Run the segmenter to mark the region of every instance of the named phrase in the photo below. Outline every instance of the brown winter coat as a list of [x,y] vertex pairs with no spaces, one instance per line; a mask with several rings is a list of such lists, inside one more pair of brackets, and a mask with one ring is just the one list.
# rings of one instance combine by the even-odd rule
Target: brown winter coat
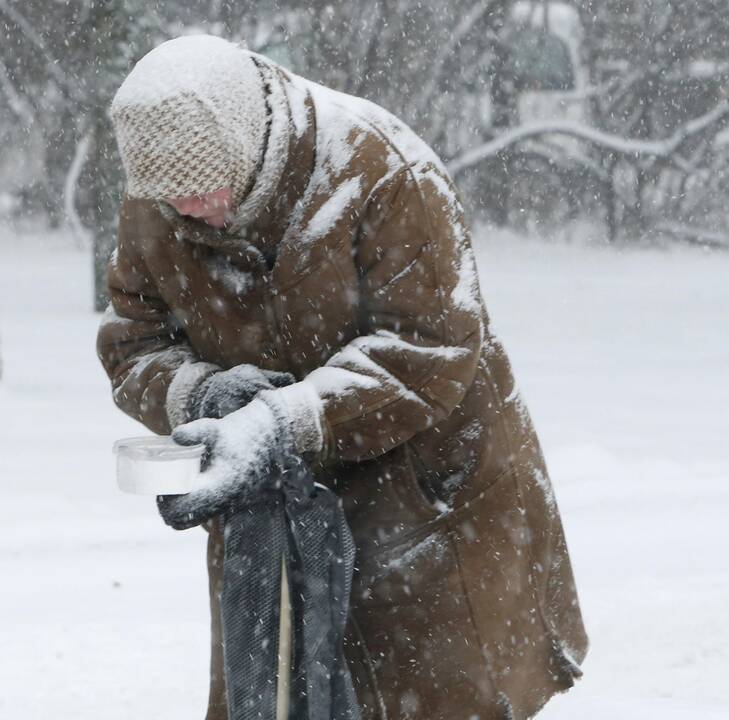
[[[341,495],[358,549],[347,651],[365,719],[490,720],[531,717],[554,693],[572,686],[587,645],[559,515],[536,435],[515,385],[504,349],[489,331],[461,206],[441,163],[409,130],[379,108],[326,90],[278,70],[290,105],[288,154],[273,194],[235,237],[216,232],[148,201],[125,199],[121,212],[118,248],[108,268],[112,304],[99,331],[98,352],[112,381],[115,403],[156,433],[170,432],[167,391],[180,367],[201,361],[226,369],[245,362],[311,379],[323,400],[325,447],[315,466],[319,479]],[[226,718],[217,612],[222,546],[219,525],[213,522],[208,540],[213,630],[210,720]]]

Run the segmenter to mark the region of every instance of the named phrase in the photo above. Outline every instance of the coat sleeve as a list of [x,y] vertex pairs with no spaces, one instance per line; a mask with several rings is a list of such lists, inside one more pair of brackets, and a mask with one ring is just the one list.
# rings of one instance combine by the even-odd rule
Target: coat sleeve
[[97,338],[97,353],[111,381],[114,402],[126,413],[156,433],[167,434],[177,425],[187,420],[185,409],[188,396],[200,382],[220,368],[214,365],[199,361],[178,324],[160,296],[146,265],[144,249],[148,243],[159,242],[160,234],[169,235],[170,227],[148,201],[124,199],[120,214],[118,245],[109,262],[107,278],[111,302],[102,319]]
[[369,197],[360,228],[353,241],[352,256],[359,279],[360,334],[304,379],[315,387],[322,403],[323,460],[361,461],[386,452],[446,418],[461,401],[474,378],[484,335],[485,313],[479,287],[475,262],[461,206],[449,178],[438,168],[431,164],[406,168]]

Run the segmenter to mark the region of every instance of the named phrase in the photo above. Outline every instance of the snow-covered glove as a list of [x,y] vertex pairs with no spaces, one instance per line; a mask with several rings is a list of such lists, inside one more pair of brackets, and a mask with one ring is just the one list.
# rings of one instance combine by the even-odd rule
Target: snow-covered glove
[[215,373],[202,382],[193,395],[186,414],[191,419],[209,418],[220,419],[248,404],[261,390],[285,387],[294,383],[295,379],[290,373],[265,370],[251,364],[241,364],[228,370]]
[[196,526],[219,514],[245,506],[280,487],[281,477],[280,459],[288,453],[317,453],[322,449],[321,400],[312,385],[304,381],[280,389],[263,391],[247,405],[221,419],[202,419],[177,427],[171,437],[182,445],[204,444],[207,448],[203,458],[203,487],[185,495],[157,496],[157,505],[164,522],[175,529],[181,530]]

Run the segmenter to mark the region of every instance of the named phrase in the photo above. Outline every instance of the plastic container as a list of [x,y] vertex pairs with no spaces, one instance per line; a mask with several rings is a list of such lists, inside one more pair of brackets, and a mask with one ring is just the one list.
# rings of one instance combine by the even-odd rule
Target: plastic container
[[168,436],[146,436],[121,439],[115,443],[113,449],[117,459],[117,484],[122,491],[135,494],[148,495],[185,494],[195,489],[199,484],[201,458],[205,449],[205,445],[183,446],[176,443]]

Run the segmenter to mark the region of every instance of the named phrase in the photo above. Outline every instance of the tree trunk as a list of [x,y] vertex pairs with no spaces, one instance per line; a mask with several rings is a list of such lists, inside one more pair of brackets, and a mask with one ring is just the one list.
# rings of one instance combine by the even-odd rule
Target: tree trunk
[[83,216],[92,236],[93,258],[93,275],[94,279],[93,296],[94,309],[101,312],[105,309],[109,301],[106,277],[106,266],[114,248],[118,221],[117,215],[122,189],[122,170],[111,125],[100,103],[92,121],[92,141],[87,165],[86,200]]

